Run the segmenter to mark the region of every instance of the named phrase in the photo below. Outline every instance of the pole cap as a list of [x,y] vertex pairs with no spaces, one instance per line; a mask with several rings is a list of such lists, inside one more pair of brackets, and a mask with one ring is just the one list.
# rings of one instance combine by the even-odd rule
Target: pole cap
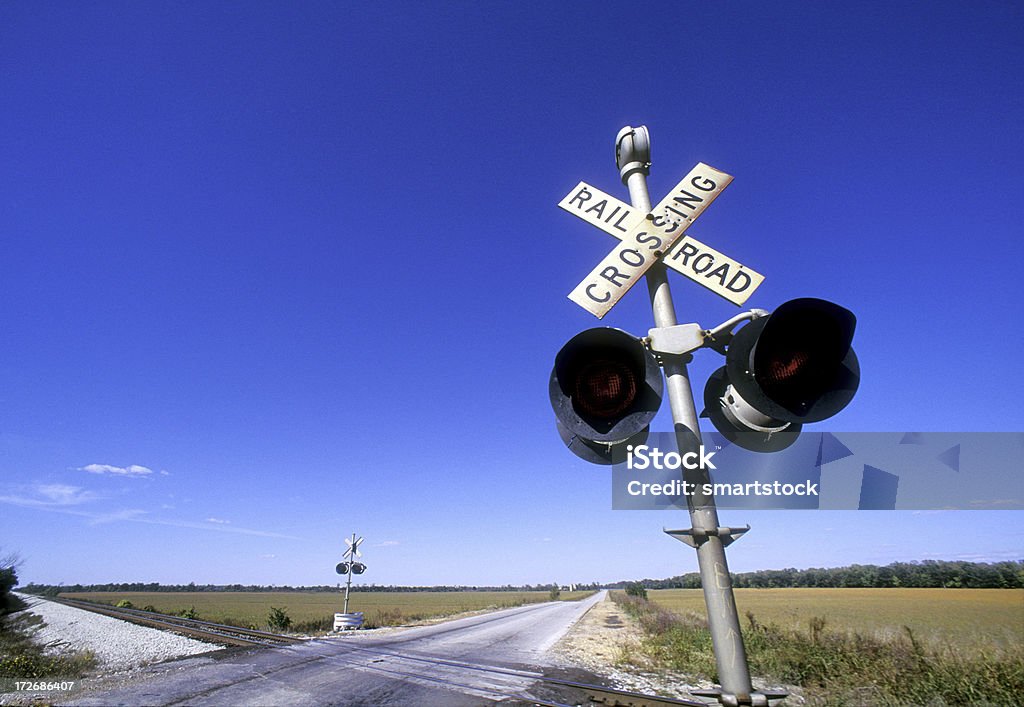
[[649,174],[650,160],[650,138],[648,129],[644,126],[633,127],[626,126],[619,131],[616,140],[616,162],[623,184],[627,181],[629,174],[637,170],[642,171],[645,176]]

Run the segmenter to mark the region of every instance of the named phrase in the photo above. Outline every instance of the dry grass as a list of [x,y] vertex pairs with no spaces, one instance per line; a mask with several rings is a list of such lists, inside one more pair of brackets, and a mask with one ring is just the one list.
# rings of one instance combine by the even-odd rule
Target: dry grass
[[[832,630],[847,631],[884,639],[903,633],[902,626],[908,626],[918,639],[930,645],[946,645],[953,642],[962,647],[979,649],[990,648],[998,649],[1024,645],[1024,589],[938,589],[785,588],[781,589],[735,589],[736,604],[741,618],[750,612],[763,624],[775,624],[783,628],[806,630],[812,617],[824,617]],[[680,590],[649,590],[650,601],[679,613],[692,612],[706,616],[702,590]]]
[[[976,590],[983,595],[1003,593],[1003,597],[984,597],[970,602],[971,590],[835,590],[785,589],[737,591],[737,603],[746,614],[742,627],[751,673],[785,684],[801,686],[807,704],[835,706],[858,705],[1019,705],[1024,689],[1024,646],[1020,641],[1020,593],[1007,590]],[[641,651],[658,665],[717,680],[717,672],[702,604],[699,593],[665,592],[657,603],[616,593],[612,596],[627,611],[637,617],[646,634]],[[920,640],[910,623],[929,627],[935,637],[930,643]],[[998,646],[984,640],[985,631],[998,624]],[[961,640],[964,619],[982,622]],[[951,615],[959,609],[967,613],[967,617]],[[848,602],[835,602],[849,592]],[[899,616],[895,624],[884,623],[894,616]],[[829,609],[835,609],[836,621],[829,616]],[[773,614],[786,624],[765,617]]]

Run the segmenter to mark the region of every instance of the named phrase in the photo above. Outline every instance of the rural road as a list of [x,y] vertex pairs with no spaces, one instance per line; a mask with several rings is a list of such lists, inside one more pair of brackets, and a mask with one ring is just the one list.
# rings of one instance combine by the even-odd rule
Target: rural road
[[529,704],[534,698],[573,703],[572,694],[540,682],[541,676],[566,676],[547,652],[569,627],[606,594],[602,592],[583,601],[535,604],[437,624],[384,633],[362,632],[308,642],[297,646],[215,654],[160,664],[134,674],[132,683],[110,690],[80,692],[67,705],[309,705],[440,706],[482,705],[504,700],[511,704]]

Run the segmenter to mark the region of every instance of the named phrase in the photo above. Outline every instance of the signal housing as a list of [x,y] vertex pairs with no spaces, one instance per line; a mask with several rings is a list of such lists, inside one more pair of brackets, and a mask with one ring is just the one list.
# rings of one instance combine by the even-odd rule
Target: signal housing
[[821,299],[801,298],[782,303],[769,317],[756,320],[738,330],[727,347],[726,366],[712,374],[705,389],[705,413],[724,436],[743,447],[757,451],[777,451],[793,444],[803,424],[827,419],[842,410],[853,398],[859,385],[859,363],[851,345],[856,323],[855,316],[843,307]]
[[559,434],[569,449],[591,463],[610,464],[615,456],[628,445],[641,443],[646,439],[650,423],[660,406],[663,390],[663,381],[657,360],[639,339],[619,329],[605,327],[585,330],[569,340],[557,354],[549,383],[549,398],[557,419]]

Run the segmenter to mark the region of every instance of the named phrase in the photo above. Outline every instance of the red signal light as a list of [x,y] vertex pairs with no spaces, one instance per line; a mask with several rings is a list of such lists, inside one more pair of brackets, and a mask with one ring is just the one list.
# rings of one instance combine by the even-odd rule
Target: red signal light
[[637,382],[635,372],[622,361],[607,359],[600,359],[583,364],[577,374],[574,389],[574,401],[582,414],[604,419],[615,419],[629,409],[637,396]]

